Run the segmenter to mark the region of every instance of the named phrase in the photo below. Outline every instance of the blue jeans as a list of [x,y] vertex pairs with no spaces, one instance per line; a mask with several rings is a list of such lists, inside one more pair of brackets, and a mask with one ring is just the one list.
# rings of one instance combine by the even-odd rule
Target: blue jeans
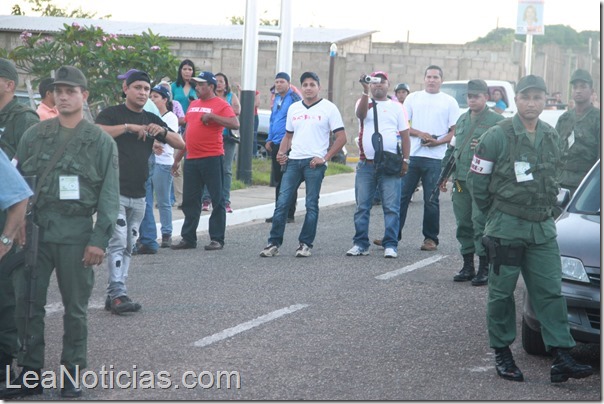
[[[234,160],[235,152],[237,147],[236,143],[231,141],[224,137],[224,142],[223,171],[223,195],[225,204],[230,204],[230,194],[232,179],[232,165]],[[206,185],[203,192],[202,199],[204,201],[210,201],[211,198]]]
[[439,211],[439,191],[437,190],[432,201],[429,200],[433,191],[436,186],[441,169],[441,160],[422,157],[410,157],[410,162],[407,174],[403,177],[401,186],[402,190],[401,194],[400,211],[400,228],[397,240],[401,240],[402,232],[406,219],[408,207],[412,196],[420,180],[422,181],[424,205],[423,222],[423,226],[422,230],[424,237],[432,240],[438,245],[439,223],[440,214]]
[[145,215],[141,224],[140,231],[140,243],[151,248],[156,250],[159,246],[157,242],[157,231],[153,205],[154,197],[157,202],[160,219],[162,236],[172,236],[172,211],[170,197],[172,182],[171,165],[164,165],[156,164],[149,159],[149,177],[146,183],[146,204]]
[[197,228],[199,223],[201,211],[201,196],[203,188],[207,185],[213,207],[209,220],[209,234],[211,240],[224,244],[226,221],[226,213],[224,200],[222,191],[223,169],[223,156],[217,156],[208,158],[186,159],[184,165],[183,200],[182,209],[185,217],[181,232],[182,238],[191,245],[196,246],[197,242]]
[[293,160],[288,160],[285,172],[282,177],[280,191],[276,204],[268,243],[279,246],[283,243],[283,238],[288,212],[295,194],[302,181],[306,181],[306,212],[303,226],[299,236],[299,242],[304,243],[312,248],[316,233],[319,211],[319,198],[322,182],[326,169],[326,165],[321,165],[311,169],[310,164],[312,158],[307,159]]
[[368,249],[370,245],[368,236],[368,232],[370,219],[370,212],[373,205],[373,200],[378,187],[382,197],[382,207],[384,215],[385,232],[382,243],[385,248],[393,248],[396,250],[398,245],[397,234],[399,227],[399,214],[401,194],[401,177],[397,176],[384,176],[376,172],[374,164],[361,160],[356,167],[355,188],[356,210],[354,215],[355,233],[353,240],[354,244],[364,249]]
[[129,266],[133,250],[139,231],[139,227],[145,212],[145,198],[131,198],[120,195],[120,207],[114,231],[107,248],[107,259],[109,274],[109,278],[107,292],[112,300],[120,296],[127,295],[126,282],[128,276]]

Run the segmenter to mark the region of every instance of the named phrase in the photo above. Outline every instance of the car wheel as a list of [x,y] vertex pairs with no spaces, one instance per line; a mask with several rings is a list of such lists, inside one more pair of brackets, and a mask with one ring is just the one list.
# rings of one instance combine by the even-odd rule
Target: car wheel
[[522,319],[522,345],[524,349],[528,354],[532,355],[536,355],[543,356],[547,354],[544,342],[540,331],[536,331],[530,328],[526,321],[524,317]]

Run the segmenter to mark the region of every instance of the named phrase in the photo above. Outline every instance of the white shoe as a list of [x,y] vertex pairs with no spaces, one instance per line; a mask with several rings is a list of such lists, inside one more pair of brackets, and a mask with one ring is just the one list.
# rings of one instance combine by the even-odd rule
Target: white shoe
[[369,252],[367,250],[360,247],[356,245],[355,245],[345,254],[348,256],[365,256],[369,255]]
[[384,257],[387,258],[397,258],[398,256],[397,251],[393,248],[392,248],[388,247],[390,248],[385,248],[384,253]]
[[304,243],[300,243],[300,244],[295,254],[296,257],[307,257],[311,256],[311,250],[309,246]]
[[273,244],[269,244],[261,251],[260,256],[263,257],[273,257],[279,255],[279,251],[277,246]]

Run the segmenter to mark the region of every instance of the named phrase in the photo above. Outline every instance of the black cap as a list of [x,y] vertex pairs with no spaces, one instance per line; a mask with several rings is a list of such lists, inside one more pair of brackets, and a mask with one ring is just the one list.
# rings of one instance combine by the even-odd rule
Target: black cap
[[520,93],[532,88],[535,88],[547,92],[546,84],[543,78],[539,76],[533,75],[528,75],[521,78],[516,86],[516,93]]
[[400,90],[406,90],[409,94],[410,92],[410,88],[408,84],[406,83],[399,83],[395,88],[395,93],[399,91]]
[[585,70],[582,69],[578,69],[572,74],[570,82],[571,84],[578,80],[584,81],[585,82],[591,85],[593,85],[593,80],[590,73]]
[[150,84],[151,81],[149,76],[146,72],[142,71],[137,71],[128,75],[127,79],[126,80],[126,85],[129,85],[128,86],[132,83],[138,81],[144,81]]
[[487,94],[488,92],[488,87],[487,83],[483,80],[477,79],[473,79],[475,80],[470,80],[468,83],[467,94],[471,94],[475,95],[480,94]]
[[300,78],[300,82],[301,84],[303,83],[305,79],[310,78],[314,80],[318,83],[320,84],[320,82],[319,78],[317,74],[313,72],[309,72],[307,71],[302,74]]
[[55,78],[54,85],[61,84],[70,85],[68,86],[87,88],[87,80],[83,73],[77,68],[73,66],[61,66],[55,73]]

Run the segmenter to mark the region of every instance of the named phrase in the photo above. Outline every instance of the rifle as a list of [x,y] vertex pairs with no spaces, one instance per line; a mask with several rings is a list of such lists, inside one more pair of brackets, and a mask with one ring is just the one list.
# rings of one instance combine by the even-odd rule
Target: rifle
[[[21,352],[27,352],[30,343],[32,338],[29,334],[29,324],[34,312],[34,304],[36,299],[37,279],[38,278],[37,271],[38,251],[40,232],[39,226],[34,223],[34,212],[35,196],[29,199],[25,218],[26,222],[26,243],[22,250],[26,272],[29,276],[26,294],[26,305],[24,336],[21,347]],[[24,178],[32,190],[36,192],[36,176],[25,176]]]
[[430,203],[443,183],[444,184],[449,177],[450,177],[456,166],[456,160],[452,152],[445,165],[441,171],[440,175],[429,199]]

